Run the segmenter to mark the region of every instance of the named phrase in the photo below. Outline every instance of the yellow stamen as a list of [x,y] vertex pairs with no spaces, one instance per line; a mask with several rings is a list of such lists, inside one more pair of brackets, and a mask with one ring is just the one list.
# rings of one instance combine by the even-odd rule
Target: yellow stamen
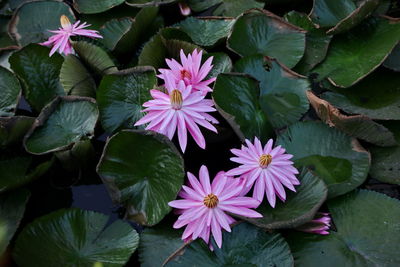
[[181,75],[182,80],[183,79],[186,78],[191,79],[191,75],[190,72],[185,69],[184,69],[180,71]]
[[269,154],[262,154],[259,159],[259,163],[260,167],[265,168],[272,162],[272,156]]
[[182,95],[180,91],[176,89],[172,91],[170,95],[170,100],[171,104],[174,109],[181,109],[183,101]]
[[60,22],[62,27],[64,28],[70,26],[71,24],[71,23],[67,16],[63,15],[60,17]]
[[203,202],[206,207],[211,208],[215,208],[217,205],[219,201],[217,196],[211,193],[212,194],[208,194],[204,199]]

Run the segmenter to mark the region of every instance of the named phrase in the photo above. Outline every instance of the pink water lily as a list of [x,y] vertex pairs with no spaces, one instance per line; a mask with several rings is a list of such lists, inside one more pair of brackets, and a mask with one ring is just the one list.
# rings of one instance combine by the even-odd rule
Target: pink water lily
[[166,62],[170,69],[159,69],[160,73],[158,77],[165,80],[166,73],[170,73],[177,83],[181,80],[185,81],[185,85],[191,85],[194,91],[199,91],[205,94],[213,90],[208,86],[217,79],[213,78],[206,80],[204,80],[213,67],[212,63],[213,57],[207,59],[201,67],[202,55],[202,51],[198,52],[196,48],[191,54],[185,55],[181,48],[180,53],[181,64],[174,59],[166,59]]
[[329,233],[328,231],[331,225],[330,223],[331,221],[331,217],[330,219],[329,213],[318,212],[315,216],[314,219],[307,223],[296,228],[296,230],[298,230],[304,232],[317,234],[324,235],[328,235]]
[[68,16],[62,15],[60,19],[61,25],[62,27],[57,30],[50,30],[54,35],[50,37],[48,41],[39,44],[46,46],[52,46],[52,48],[49,55],[52,56],[58,49],[59,53],[67,55],[72,53],[72,47],[70,39],[71,36],[79,36],[77,35],[84,36],[94,38],[104,38],[97,33],[99,31],[83,29],[90,26],[89,24],[83,23],[81,25],[79,20],[73,24],[69,21]]
[[149,123],[145,130],[151,130],[165,135],[172,139],[177,129],[178,135],[178,140],[183,153],[187,145],[187,132],[189,132],[198,145],[204,149],[206,145],[204,137],[198,125],[217,133],[217,129],[209,122],[216,124],[219,122],[207,112],[216,111],[212,100],[208,99],[200,92],[192,92],[192,85],[187,85],[181,80],[177,82],[172,76],[172,74],[165,74],[165,86],[167,93],[162,92],[154,89],[149,91],[153,99],[144,103],[143,106],[146,107],[143,111],[148,113],[145,116],[135,123],[135,126],[141,125]]
[[179,228],[186,226],[182,239],[186,241],[192,239],[202,238],[206,243],[210,244],[210,235],[212,234],[217,246],[221,248],[222,242],[222,228],[230,233],[231,229],[230,224],[236,221],[227,213],[239,215],[252,218],[259,218],[263,216],[250,208],[258,207],[259,202],[253,198],[240,196],[242,190],[244,185],[240,179],[234,179],[228,176],[223,172],[218,173],[211,184],[207,167],[203,165],[200,169],[199,176],[199,180],[192,174],[188,171],[189,186],[183,185],[182,190],[179,195],[182,199],[169,202],[169,206],[179,209],[180,216],[173,226],[175,228]]
[[255,136],[253,145],[249,140],[245,140],[247,147],[243,145],[241,149],[232,149],[231,151],[236,157],[232,157],[231,160],[242,165],[227,172],[227,175],[234,176],[240,176],[246,178],[246,187],[250,187],[254,185],[253,197],[262,203],[265,194],[271,206],[275,207],[277,195],[282,201],[285,201],[286,197],[284,186],[290,190],[296,192],[294,185],[299,185],[300,183],[295,175],[299,173],[297,169],[293,166],[293,162],[290,160],[293,156],[285,153],[285,149],[280,146],[273,148],[273,141],[271,138],[263,148],[259,139]]

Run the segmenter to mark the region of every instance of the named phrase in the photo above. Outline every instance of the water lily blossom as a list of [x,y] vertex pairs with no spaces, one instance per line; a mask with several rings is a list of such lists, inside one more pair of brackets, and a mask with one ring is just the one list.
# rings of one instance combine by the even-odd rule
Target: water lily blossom
[[143,106],[146,107],[142,112],[148,112],[145,116],[135,123],[135,126],[141,125],[149,123],[145,130],[151,130],[165,135],[172,139],[177,129],[178,140],[183,153],[187,145],[187,131],[191,134],[193,138],[200,147],[204,149],[206,144],[204,137],[198,125],[217,133],[217,129],[209,122],[216,124],[219,122],[207,112],[216,111],[212,100],[208,99],[200,92],[193,92],[192,85],[186,85],[183,80],[177,82],[172,76],[172,74],[165,74],[165,86],[167,93],[162,92],[154,89],[149,91],[153,99],[144,103]]
[[295,175],[299,173],[297,169],[293,166],[293,162],[291,161],[292,155],[285,153],[285,149],[280,146],[273,148],[273,141],[271,138],[263,148],[260,140],[256,137],[253,144],[249,140],[245,140],[247,146],[243,145],[241,149],[232,149],[231,151],[236,157],[232,157],[231,160],[242,165],[227,172],[227,175],[232,176],[240,176],[246,178],[246,187],[250,187],[254,185],[253,198],[257,199],[261,203],[265,194],[269,203],[273,207],[275,207],[277,195],[282,201],[285,201],[286,197],[284,186],[290,190],[295,192],[294,185],[299,185],[300,183]]
[[158,77],[165,80],[166,73],[171,73],[176,82],[183,80],[185,83],[185,85],[191,85],[194,91],[199,91],[205,94],[213,90],[208,86],[217,79],[213,78],[206,80],[204,80],[213,67],[212,63],[213,57],[209,57],[201,67],[202,55],[202,51],[198,52],[196,48],[191,54],[185,55],[181,48],[180,53],[181,64],[174,59],[166,59],[166,62],[170,69],[159,69],[160,73]]
[[99,31],[83,29],[90,26],[89,24],[83,23],[81,25],[79,20],[73,24],[69,21],[68,17],[63,14],[60,18],[61,25],[62,27],[57,30],[51,30],[49,31],[55,34],[49,38],[48,41],[39,44],[46,46],[52,46],[52,48],[49,55],[52,56],[58,49],[59,53],[67,55],[72,53],[72,46],[70,40],[70,36],[84,36],[94,38],[104,38],[97,33]]
[[324,235],[328,235],[329,233],[328,231],[331,225],[330,223],[331,221],[331,217],[330,219],[329,213],[318,212],[315,216],[314,219],[296,228],[296,230],[304,232],[317,234]]
[[240,196],[243,186],[241,180],[228,177],[224,172],[220,172],[211,183],[207,167],[203,165],[200,169],[199,176],[199,180],[192,174],[188,171],[189,186],[184,185],[179,195],[182,199],[172,201],[167,204],[174,208],[179,209],[180,216],[173,226],[175,228],[186,227],[182,236],[183,240],[201,238],[209,244],[211,233],[218,247],[221,248],[222,242],[222,233],[221,229],[231,232],[230,224],[236,221],[227,212],[238,215],[253,218],[259,218],[263,216],[250,208],[258,207],[259,203],[256,199]]

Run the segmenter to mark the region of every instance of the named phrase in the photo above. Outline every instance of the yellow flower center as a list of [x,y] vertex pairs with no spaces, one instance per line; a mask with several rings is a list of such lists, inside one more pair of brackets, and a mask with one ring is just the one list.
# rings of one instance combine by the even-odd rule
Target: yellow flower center
[[203,202],[206,207],[211,208],[215,208],[217,205],[219,201],[217,196],[211,193],[212,194],[208,194],[204,199]]
[[171,104],[174,109],[181,109],[183,101],[182,95],[180,91],[176,89],[175,89],[171,92],[170,96],[170,100]]
[[182,80],[183,79],[186,78],[191,79],[191,75],[190,72],[185,69],[184,69],[180,71],[181,75]]
[[63,15],[60,17],[60,22],[62,27],[65,28],[70,26],[71,24],[71,23],[67,16]]
[[259,164],[261,168],[266,168],[272,161],[272,156],[269,154],[262,154],[259,159]]

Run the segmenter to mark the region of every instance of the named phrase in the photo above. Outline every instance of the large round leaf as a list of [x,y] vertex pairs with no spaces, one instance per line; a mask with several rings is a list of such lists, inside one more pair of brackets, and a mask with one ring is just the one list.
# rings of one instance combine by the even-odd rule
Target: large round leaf
[[288,192],[285,202],[278,201],[276,207],[272,208],[265,200],[256,210],[264,216],[258,219],[254,219],[243,217],[241,218],[260,227],[268,229],[272,229],[293,228],[303,224],[313,219],[313,217],[325,200],[328,194],[326,186],[322,180],[315,176],[305,169],[303,169],[299,175],[300,185],[296,188],[296,192]]
[[139,241],[139,237],[135,230],[128,224],[118,220],[109,225],[109,217],[103,214],[91,211],[86,211],[78,209],[63,209],[44,216],[37,219],[25,227],[18,237],[16,243],[13,253],[13,257],[20,267],[29,266],[29,267],[42,266],[60,266],[60,264],[66,263],[70,266],[95,266],[99,263],[103,266],[123,266],[129,259],[131,255],[137,248]]
[[[217,6],[217,8],[213,11],[213,15],[218,16],[227,16],[234,17],[238,16],[247,10],[254,8],[263,8],[265,4],[263,0],[248,0],[244,1],[240,0],[220,0],[221,4]],[[212,0],[207,1],[213,3],[216,1]],[[205,1],[197,1],[200,2],[207,2]]]
[[385,195],[367,190],[360,190],[335,199],[328,202],[328,207],[335,225],[336,231],[330,231],[330,234],[325,236],[298,232],[289,234],[287,239],[294,256],[296,265],[301,266],[321,266],[322,261],[326,267],[341,266],[396,266],[400,265],[400,259],[398,256],[398,246],[400,242],[400,230],[399,226],[400,210],[400,202]]
[[168,262],[166,266],[170,267],[175,266],[254,266],[256,267],[271,266],[283,267],[288,266],[293,266],[293,259],[286,241],[277,233],[268,233],[259,228],[246,223],[242,223],[232,228],[232,233],[224,232],[221,250],[214,244],[214,252],[210,251],[207,245],[202,241],[198,240],[192,243]]
[[118,43],[129,30],[131,28],[132,24],[135,21],[131,18],[127,17],[123,18],[119,18],[108,21],[101,27],[99,31],[101,36],[104,38],[100,40],[108,49],[112,50],[116,47]]
[[39,111],[55,97],[58,95],[64,95],[65,93],[59,80],[60,69],[63,62],[63,58],[60,54],[55,54],[51,57],[49,57],[50,48],[34,44],[32,44],[12,54],[9,60],[12,69],[19,77],[22,81],[24,90],[24,96],[34,110]]
[[14,116],[12,117],[0,118],[0,149],[3,149],[8,146],[16,143],[22,140],[24,136],[31,127],[35,119],[35,118],[31,117],[19,116]]
[[288,23],[277,16],[265,10],[254,10],[246,13],[242,16],[238,18],[228,39],[228,45],[230,49],[242,56],[249,56],[259,54],[270,57],[275,58],[280,62],[290,68],[294,67],[300,60],[303,56],[305,48],[305,31]]
[[112,198],[116,202],[126,204],[129,218],[146,225],[153,225],[158,223],[171,209],[167,203],[175,199],[182,185],[184,175],[183,160],[179,153],[170,141],[164,136],[150,132],[129,130],[125,130],[118,133],[109,139],[104,150],[103,155],[97,167],[97,171],[108,188]]
[[18,80],[14,75],[14,74],[5,68],[0,67],[0,116],[13,116],[21,93],[21,88],[20,84]]
[[267,139],[271,134],[271,127],[264,113],[261,109],[259,102],[259,97],[260,91],[258,82],[251,77],[239,74],[229,73],[223,73],[218,75],[217,79],[214,86],[213,97],[216,106],[221,115],[226,119],[238,136],[242,139],[252,139],[256,136],[263,140]]
[[341,87],[349,87],[362,79],[379,66],[396,45],[400,39],[400,24],[397,20],[379,17],[378,18],[373,17],[366,21],[359,26],[353,29],[347,33],[336,36],[331,42],[326,59],[312,71],[318,74],[320,79],[327,77],[332,84]]
[[124,70],[116,73],[104,76],[97,92],[97,97],[100,113],[100,117],[103,128],[108,132],[111,133],[121,127],[130,128],[134,128],[134,123],[142,117],[143,113],[141,113],[143,103],[151,99],[149,91],[157,86],[157,80],[155,70],[151,67],[138,67],[131,69]]
[[369,171],[370,161],[369,153],[363,149],[356,139],[351,138],[343,133],[320,122],[300,122],[290,126],[286,132],[278,137],[277,143],[283,146],[288,153],[294,155],[293,159],[297,166],[304,166],[308,168],[318,176],[324,180],[328,187],[328,195],[330,198],[347,193],[362,184],[365,180]]
[[125,1],[123,0],[98,0],[94,1],[90,0],[74,0],[74,8],[80,13],[91,14],[95,13],[99,13],[105,11],[123,3]]
[[33,154],[43,154],[66,149],[78,141],[92,137],[99,113],[95,101],[91,98],[73,96],[57,97],[51,104],[44,108],[37,119],[31,129],[25,137],[24,144],[27,151]]
[[11,22],[10,23],[10,32],[14,37],[18,44],[24,46],[30,43],[36,43],[44,41],[52,35],[54,34],[48,31],[51,30],[57,30],[60,26],[60,16],[65,15],[73,22],[75,19],[73,12],[68,5],[60,1],[32,1],[24,4],[15,12]]

